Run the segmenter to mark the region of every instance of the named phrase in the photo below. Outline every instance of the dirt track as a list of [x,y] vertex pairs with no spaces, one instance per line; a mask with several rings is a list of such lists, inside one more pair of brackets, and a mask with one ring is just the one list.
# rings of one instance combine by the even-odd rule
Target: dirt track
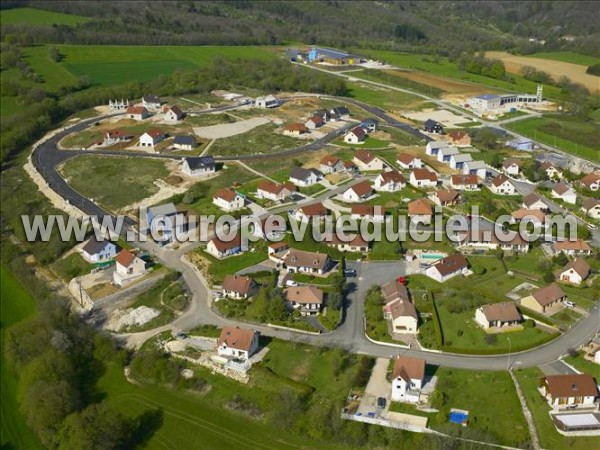
[[600,78],[592,75],[586,74],[586,66],[563,62],[523,56],[517,56],[504,52],[486,52],[486,57],[502,60],[508,72],[518,74],[523,66],[530,66],[548,73],[556,80],[562,76],[567,76],[574,82],[579,83],[587,87],[591,92],[600,91]]

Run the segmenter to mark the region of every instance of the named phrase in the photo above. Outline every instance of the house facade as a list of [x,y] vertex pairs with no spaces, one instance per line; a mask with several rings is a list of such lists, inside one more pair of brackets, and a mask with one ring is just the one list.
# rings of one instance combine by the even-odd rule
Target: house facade
[[243,208],[245,203],[244,197],[243,197],[233,190],[229,188],[223,188],[216,192],[213,196],[213,203],[221,209],[226,212],[238,210]]
[[562,304],[567,298],[566,294],[562,290],[555,282],[545,287],[530,293],[532,294],[521,299],[521,305],[540,313],[546,313]]
[[479,179],[477,175],[473,174],[460,174],[456,175],[451,175],[451,187],[456,190],[475,191],[480,190]]
[[250,277],[242,275],[228,275],[225,276],[222,285],[222,294],[226,297],[240,300],[243,299],[247,299],[255,293],[257,285]]
[[567,375],[551,375],[543,377],[540,382],[540,391],[551,407],[556,410],[576,407],[587,408],[597,408],[594,402],[598,395],[598,390],[596,382],[592,375],[586,374],[571,374]]
[[227,326],[222,329],[217,345],[217,352],[219,356],[237,359],[244,361],[248,360],[259,348],[259,337],[258,333],[251,330],[235,327]]
[[423,166],[422,160],[418,156],[412,155],[408,153],[399,153],[396,162],[400,168],[407,169],[422,168]]
[[276,183],[269,180],[263,180],[258,184],[256,194],[257,198],[262,199],[266,199],[274,201],[280,201],[288,197],[291,193],[290,189],[283,184]]
[[113,273],[113,283],[119,286],[124,286],[129,283],[142,276],[146,273],[146,265],[144,261],[131,252],[123,248],[115,258],[116,265],[116,269]]
[[589,198],[584,200],[582,204],[582,211],[587,215],[595,219],[600,219],[600,200],[593,198]]
[[393,401],[412,403],[418,403],[420,398],[420,393],[425,381],[425,370],[426,364],[424,359],[400,356],[395,359],[392,375],[392,390],[391,397]]
[[142,147],[148,147],[152,148],[165,139],[166,137],[165,133],[159,129],[151,129],[146,132],[140,136],[139,145]]
[[433,172],[426,169],[415,169],[410,173],[409,182],[412,186],[420,188],[431,188],[437,186],[438,180],[437,175]]
[[326,174],[340,172],[344,171],[344,164],[340,159],[335,157],[331,155],[326,155],[321,159],[319,168],[321,173]]
[[464,274],[468,269],[468,262],[461,253],[457,253],[438,260],[434,265],[433,265],[426,269],[425,274],[431,278],[441,283],[442,283],[456,276]]
[[108,240],[98,240],[94,234],[82,248],[81,253],[83,258],[90,263],[99,263],[112,260],[117,255],[117,246],[112,242]]
[[184,174],[190,177],[195,177],[208,176],[212,174],[216,173],[216,164],[212,156],[201,156],[199,157],[188,157],[184,158],[182,164],[181,169]]
[[484,305],[477,309],[475,315],[475,321],[484,329],[509,327],[517,325],[523,322],[523,318],[513,302],[511,301]]
[[591,267],[585,260],[578,258],[573,261],[566,264],[563,268],[556,272],[557,279],[561,282],[575,285],[579,285],[588,278],[591,272]]
[[368,198],[373,195],[373,189],[369,181],[365,180],[352,186],[342,193],[342,199],[346,202],[351,203],[364,201]]
[[324,294],[322,290],[310,285],[305,286],[299,286],[289,287],[284,290],[284,297],[292,308],[299,311],[302,316],[316,315],[320,313],[323,303]]
[[362,127],[358,126],[348,132],[344,137],[344,142],[352,144],[358,144],[364,141],[367,136],[367,132]]
[[146,108],[145,107],[137,106],[129,106],[126,111],[126,114],[127,118],[140,121],[150,116],[150,114]]
[[406,180],[402,174],[394,170],[384,172],[378,175],[374,182],[374,188],[379,191],[394,192],[403,189],[406,185]]
[[283,258],[283,263],[286,269],[290,273],[301,273],[322,275],[329,271],[332,266],[332,261],[327,254],[303,251],[295,249],[291,249]]
[[501,174],[492,179],[490,186],[490,190],[495,194],[500,195],[513,195],[517,194],[515,186],[505,175]]
[[323,174],[319,171],[315,169],[308,169],[296,166],[292,170],[290,174],[289,181],[295,185],[301,187],[305,187],[310,186],[319,182],[323,178]]
[[373,153],[367,150],[357,150],[355,153],[352,161],[356,164],[361,171],[381,171],[385,169],[385,164],[382,159],[378,157]]
[[243,252],[248,249],[242,245],[241,238],[240,234],[238,233],[230,240],[226,241],[221,239],[217,237],[212,238],[207,244],[206,251],[213,256],[220,259],[238,254]]

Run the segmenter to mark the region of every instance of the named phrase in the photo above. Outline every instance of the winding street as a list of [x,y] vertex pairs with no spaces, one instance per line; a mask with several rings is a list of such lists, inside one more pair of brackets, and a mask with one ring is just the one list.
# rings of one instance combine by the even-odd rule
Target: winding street
[[[510,367],[523,367],[536,366],[552,362],[588,341],[597,333],[600,323],[600,308],[597,303],[590,313],[559,338],[534,349],[508,355],[472,356],[404,348],[397,345],[372,342],[366,336],[364,330],[364,294],[374,283],[379,285],[405,273],[404,262],[387,262],[347,263],[358,271],[352,291],[348,296],[342,323],[334,332],[318,335],[272,328],[264,325],[252,324],[251,327],[265,335],[287,340],[293,340],[320,346],[339,347],[351,352],[389,358],[399,354],[424,358],[428,363],[466,369],[487,370],[505,370]],[[175,250],[161,248],[151,241],[131,243],[154,255],[162,264],[181,273],[191,297],[190,305],[186,311],[170,324],[147,332],[119,335],[128,346],[136,348],[152,336],[166,330],[185,331],[203,324],[249,326],[244,323],[227,319],[212,311],[210,303],[210,289],[199,271],[185,260],[185,254],[202,244],[197,242],[182,245]],[[83,121],[62,130],[43,142],[33,150],[32,163],[54,192],[86,214],[90,215],[114,217],[99,206],[70,187],[55,168],[69,158],[83,154],[122,155],[138,157],[169,158],[182,158],[177,156],[128,152],[60,150],[58,144],[60,140],[70,133],[82,130],[109,115]],[[340,130],[308,145],[282,152],[286,155],[319,149],[339,134]],[[376,108],[372,108],[372,113],[392,126],[406,127]],[[134,230],[135,222],[127,217],[122,230],[123,235]],[[305,201],[321,200],[333,194],[335,190]],[[244,159],[272,157],[272,155],[247,155]],[[368,106],[348,99],[344,100],[361,107]],[[421,133],[413,129],[412,134],[418,133],[422,137]],[[348,185],[337,189],[347,189]]]

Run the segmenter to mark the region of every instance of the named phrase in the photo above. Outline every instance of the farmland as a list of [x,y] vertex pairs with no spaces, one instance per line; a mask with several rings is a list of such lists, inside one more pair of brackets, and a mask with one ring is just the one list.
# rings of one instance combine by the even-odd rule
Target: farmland
[[539,58],[533,58],[525,56],[518,56],[512,55],[506,52],[487,52],[486,56],[494,59],[498,59],[504,62],[507,72],[514,74],[519,74],[522,67],[527,66],[532,66],[551,75],[556,81],[562,76],[567,76],[574,82],[582,84],[592,92],[599,91],[599,84],[598,77],[586,73],[587,66],[556,60],[551,60]]
[[600,162],[600,155],[597,149],[597,144],[600,140],[600,128],[597,123],[589,122],[585,122],[578,119],[566,116],[553,116],[548,115],[540,118],[525,119],[514,123],[508,124],[507,128],[531,138],[542,143],[556,147],[570,153],[598,162]]
[[0,13],[0,21],[4,24],[18,24],[20,23],[34,25],[67,25],[72,26],[87,22],[92,19],[87,17],[71,14],[67,14],[26,7],[27,8],[18,8],[2,10]]
[[110,210],[115,210],[146,198],[160,189],[153,183],[158,179],[164,179],[168,174],[163,161],[145,159],[141,165],[138,159],[130,158],[90,156],[77,156],[67,161],[62,168],[62,172],[73,188]]
[[[3,353],[0,368],[1,392],[0,413],[1,433],[0,441],[2,448],[22,448],[33,449],[42,448],[32,431],[28,428],[24,417],[19,411],[16,396],[17,392],[17,378],[7,365]],[[0,315],[2,327],[0,336],[3,345],[5,334],[9,327],[33,314],[35,310],[35,300],[23,288],[12,274],[2,266],[1,271],[1,302]]]
[[527,57],[534,58],[538,58],[548,60],[560,61],[568,63],[581,65],[585,66],[589,66],[600,63],[600,58],[588,55],[586,55],[570,52],[542,52],[529,55]]

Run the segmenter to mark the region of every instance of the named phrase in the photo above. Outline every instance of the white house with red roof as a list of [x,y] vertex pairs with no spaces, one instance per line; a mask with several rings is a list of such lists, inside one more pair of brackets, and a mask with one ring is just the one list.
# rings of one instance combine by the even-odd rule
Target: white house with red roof
[[358,126],[348,132],[344,137],[344,142],[354,144],[358,144],[364,141],[367,136],[367,133],[362,127]]
[[392,374],[392,390],[391,397],[393,401],[413,403],[418,403],[420,398],[420,393],[425,381],[425,372],[426,364],[425,359],[400,356],[396,358]]
[[404,176],[394,169],[390,171],[384,172],[378,175],[374,182],[374,188],[379,191],[394,192],[403,189],[406,185],[407,181]]
[[247,361],[258,349],[259,345],[259,337],[258,333],[251,330],[245,329],[238,327],[227,326],[222,329],[217,345],[217,352],[219,356]]
[[183,119],[184,115],[183,111],[176,104],[172,106],[165,106],[163,109],[163,118],[165,122],[176,123]]
[[157,128],[149,130],[140,136],[139,145],[142,147],[153,147],[166,138],[166,134],[161,130]]
[[235,191],[229,188],[224,188],[217,191],[213,196],[213,203],[221,209],[226,212],[238,210],[244,207],[245,201],[243,197]]
[[146,273],[146,266],[145,262],[127,249],[122,249],[117,255],[115,259],[116,265],[116,269],[113,273],[113,282],[119,286],[123,286],[140,277]]

